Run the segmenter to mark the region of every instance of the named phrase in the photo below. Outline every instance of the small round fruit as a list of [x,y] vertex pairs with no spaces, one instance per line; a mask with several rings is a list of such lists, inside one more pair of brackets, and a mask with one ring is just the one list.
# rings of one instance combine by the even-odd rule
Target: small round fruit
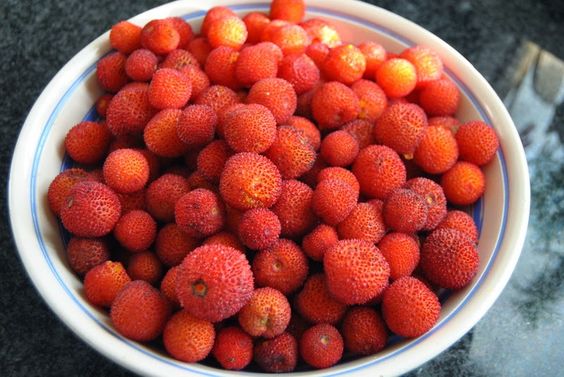
[[207,245],[197,248],[187,255],[183,261],[177,277],[177,294],[181,305],[193,315],[211,322],[217,322],[236,314],[251,298],[253,291],[253,275],[249,264],[244,254],[233,248],[221,245]]
[[306,363],[318,369],[327,368],[331,367],[341,359],[343,352],[343,338],[336,328],[328,324],[318,324],[305,331],[300,341],[300,354]]
[[453,204],[458,205],[469,205],[475,203],[484,193],[486,184],[484,174],[480,168],[474,164],[462,161],[459,161],[441,177],[441,185],[448,201]]
[[423,244],[421,251],[421,260],[420,265],[427,278],[432,282],[442,287],[450,289],[459,289],[469,284],[476,274],[478,269],[479,261],[479,255],[474,243],[466,234],[454,229],[439,229],[432,232],[427,238]]
[[323,263],[327,279],[327,286],[331,294],[338,300],[346,304],[363,304],[376,297],[387,287],[391,269],[383,256],[374,244],[361,240],[352,239],[350,240],[341,240],[325,252]]
[[371,355],[376,353],[383,349],[387,343],[388,337],[386,326],[377,311],[369,307],[353,307],[347,313],[344,318],[341,331],[344,341],[345,348],[352,353],[362,355]]
[[195,362],[205,359],[213,348],[215,337],[215,330],[213,324],[207,321],[198,319],[194,317],[185,310],[181,310],[172,316],[166,324],[163,333],[163,342],[166,350],[176,359],[186,362]]
[[437,297],[424,283],[417,279],[412,277],[403,277],[393,282],[384,293],[382,303],[382,309],[383,317],[389,329],[396,334],[408,338],[415,338],[425,333],[433,327],[439,318],[441,306]]
[[253,355],[253,340],[251,337],[238,327],[233,326],[221,329],[218,333],[212,350],[212,354],[222,367],[228,370],[240,370],[244,368],[252,361]]
[[116,297],[111,306],[110,315],[111,320],[116,330],[124,336],[132,340],[144,342],[154,340],[161,334],[170,315],[171,310],[170,305],[165,297],[155,288],[145,281],[140,280],[127,283],[119,292]]
[[291,313],[290,305],[286,297],[279,291],[269,287],[256,289],[248,303],[241,309],[238,315],[238,319],[241,326],[250,336],[261,336],[267,338],[272,338],[283,333],[289,324]]
[[492,160],[499,147],[499,140],[494,130],[484,122],[480,121],[474,121],[472,122],[467,122],[460,126],[456,134],[456,139],[460,153],[460,159],[481,166],[486,164]]

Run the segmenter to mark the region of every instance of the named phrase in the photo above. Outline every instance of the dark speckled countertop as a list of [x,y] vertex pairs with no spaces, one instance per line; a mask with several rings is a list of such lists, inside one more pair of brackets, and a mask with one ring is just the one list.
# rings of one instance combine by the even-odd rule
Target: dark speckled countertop
[[[564,131],[564,63],[557,59],[564,59],[564,3],[560,0],[528,0],[509,2],[498,0],[468,1],[420,1],[387,0],[370,1],[412,20],[438,35],[467,57],[492,84],[511,112],[526,148],[532,183],[532,200],[530,224],[523,253],[508,286],[486,316],[464,337],[441,355],[412,372],[409,376],[550,376],[563,375],[562,349],[564,345]],[[34,101],[51,78],[74,54],[117,21],[128,18],[163,2],[153,0],[102,0],[94,2],[75,0],[45,1],[1,0],[0,8],[0,165],[2,176],[7,177],[12,151],[22,124]],[[11,237],[6,204],[3,199],[0,203],[4,219],[0,224],[0,306],[0,376],[128,376],[132,374],[106,359],[76,337],[50,310],[39,296],[24,271]],[[5,184],[0,186],[2,197],[6,197]]]

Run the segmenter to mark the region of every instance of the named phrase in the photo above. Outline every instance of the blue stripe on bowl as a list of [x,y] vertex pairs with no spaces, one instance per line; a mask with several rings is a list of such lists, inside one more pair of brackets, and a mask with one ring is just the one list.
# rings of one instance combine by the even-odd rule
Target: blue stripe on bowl
[[[33,223],[38,245],[46,262],[56,279],[67,294],[83,312],[111,335],[146,355],[166,364],[198,374],[206,376],[213,376],[217,375],[190,368],[189,364],[180,363],[147,350],[138,343],[129,340],[116,333],[112,327],[100,321],[90,307],[85,306],[72,292],[54,266],[42,236],[40,229],[37,208],[37,174],[39,163],[47,138],[57,116],[70,97],[80,84],[94,71],[96,63],[88,68],[77,78],[73,82],[58,102],[45,124],[33,160],[30,184],[30,199]],[[480,287],[493,264],[503,241],[507,220],[507,212],[509,200],[507,167],[503,150],[496,152],[502,166],[503,181],[504,203],[502,218],[502,224],[494,250],[483,272],[472,289],[462,301],[448,316],[444,318],[427,333],[385,356],[350,369],[332,374],[334,376],[358,370],[366,367],[375,365],[415,346],[450,321],[471,298]],[[325,15],[363,25],[395,39],[407,46],[415,45],[412,41],[388,29],[361,18],[318,7],[308,7],[308,12],[321,15]],[[463,93],[467,96],[478,111],[485,122],[491,124],[491,120],[480,102],[451,70],[446,69],[446,74],[455,81]],[[480,231],[483,223],[484,201],[480,200],[473,208],[472,215]],[[234,6],[230,7],[235,11],[256,10],[269,10],[269,3],[255,3]],[[197,19],[205,15],[205,11],[198,11],[182,16],[187,20]],[[72,162],[66,156],[62,163],[61,170],[67,169]],[[88,120],[96,119],[93,107],[83,119]]]

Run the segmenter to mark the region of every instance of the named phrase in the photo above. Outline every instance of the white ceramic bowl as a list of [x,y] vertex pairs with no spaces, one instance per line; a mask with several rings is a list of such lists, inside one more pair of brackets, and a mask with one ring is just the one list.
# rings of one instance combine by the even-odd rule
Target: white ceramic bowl
[[[322,17],[335,23],[344,41],[358,42],[375,39],[390,51],[398,52],[407,46],[421,44],[433,48],[444,60],[447,75],[457,83],[463,95],[458,117],[462,120],[482,119],[494,127],[500,139],[501,147],[494,161],[486,167],[487,190],[483,199],[475,206],[474,216],[481,230],[479,249],[481,260],[478,273],[470,286],[449,296],[444,303],[439,321],[429,332],[414,340],[397,342],[376,355],[341,364],[329,369],[299,373],[312,376],[349,374],[354,375],[397,375],[412,369],[439,354],[466,333],[489,309],[504,288],[517,262],[524,240],[528,220],[530,199],[528,170],[523,149],[515,127],[500,99],[486,81],[466,59],[439,38],[408,20],[382,9],[356,1],[324,0],[309,0],[307,17]],[[9,185],[9,204],[13,233],[22,260],[35,286],[56,314],[77,334],[94,348],[116,362],[140,374],[155,376],[203,376],[252,374],[228,372],[197,364],[188,364],[177,361],[160,352],[122,337],[114,331],[105,312],[94,307],[85,300],[81,282],[68,267],[57,221],[48,209],[46,194],[49,183],[65,166],[63,140],[67,131],[79,121],[94,116],[93,104],[101,92],[95,78],[95,62],[110,49],[107,32],[86,47],[62,68],[45,89],[33,107],[22,129],[13,157]],[[268,11],[269,3],[252,0],[224,0],[192,1],[186,0],[166,4],[132,18],[133,23],[143,25],[151,19],[182,15],[197,30],[206,10],[215,5],[226,5],[241,14],[256,10]]]

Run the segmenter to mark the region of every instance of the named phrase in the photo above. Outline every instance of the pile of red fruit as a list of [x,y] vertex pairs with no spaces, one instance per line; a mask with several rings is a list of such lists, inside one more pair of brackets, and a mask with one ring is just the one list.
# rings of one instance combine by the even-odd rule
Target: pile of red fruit
[[305,8],[303,0],[274,0],[269,15],[253,12],[240,18],[226,7],[211,8],[205,17],[198,36],[182,18],[157,19],[142,27],[123,21],[113,26],[109,37],[114,51],[98,61],[97,78],[105,93],[96,104],[100,122],[82,121],[67,133],[64,149],[78,166],[58,174],[48,189],[49,206],[72,236],[67,248],[69,265],[84,281],[85,298],[94,305],[107,308],[116,331],[128,338],[146,343],[160,337],[170,356],[192,363],[212,355],[225,369],[243,369],[253,362],[267,372],[293,371],[300,359],[314,368],[327,368],[340,361],[344,354],[371,355],[385,348],[390,333],[411,339],[431,329],[440,316],[439,288],[459,289],[469,284],[478,270],[477,229],[471,217],[456,207],[472,205],[485,191],[485,178],[480,167],[491,161],[499,145],[493,129],[479,120],[462,124],[455,118],[460,96],[457,86],[444,75],[442,62],[433,50],[417,45],[395,55],[374,41],[354,45],[341,42],[338,30],[322,19],[303,20]]

